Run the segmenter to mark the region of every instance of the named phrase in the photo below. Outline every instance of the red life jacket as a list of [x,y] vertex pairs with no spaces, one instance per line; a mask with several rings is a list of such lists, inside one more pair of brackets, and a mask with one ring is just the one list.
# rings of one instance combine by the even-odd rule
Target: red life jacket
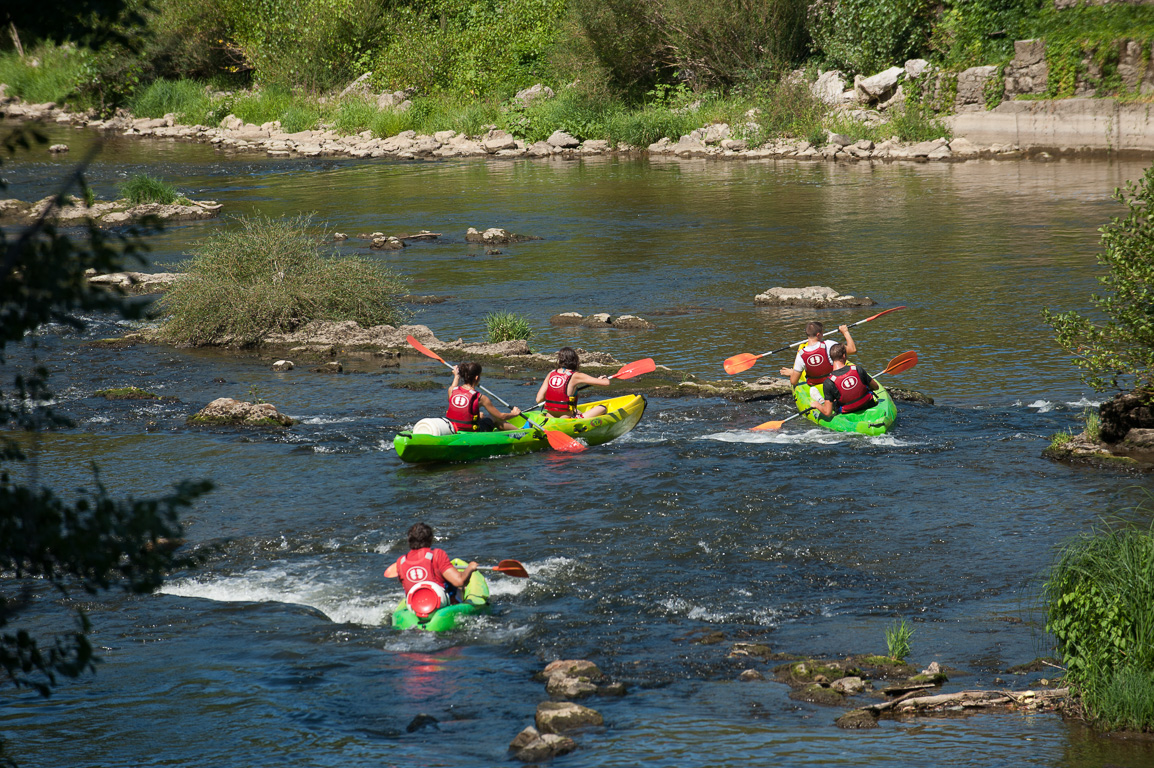
[[396,565],[398,576],[401,580],[407,604],[420,618],[426,618],[439,608],[451,604],[442,573],[438,572],[436,566],[437,561],[436,553],[440,551],[442,564],[448,558],[442,551],[425,548],[420,550],[412,550],[406,555],[398,559]]
[[856,365],[846,365],[829,375],[829,380],[836,385],[839,395],[840,409],[842,413],[852,413],[872,406],[876,401],[872,392],[864,382],[861,374]]
[[456,386],[449,395],[449,406],[445,416],[453,425],[455,431],[475,431],[479,417],[480,405],[479,401],[480,395],[477,391]]
[[546,412],[558,416],[567,416],[574,413],[578,400],[577,395],[569,396],[568,391],[568,385],[575,372],[564,369],[558,369],[551,372],[547,377],[544,403]]
[[833,370],[832,363],[828,354],[828,348],[824,342],[819,342],[819,346],[814,349],[807,349],[803,347],[800,352],[805,367],[806,383],[811,386],[818,386],[825,382]]

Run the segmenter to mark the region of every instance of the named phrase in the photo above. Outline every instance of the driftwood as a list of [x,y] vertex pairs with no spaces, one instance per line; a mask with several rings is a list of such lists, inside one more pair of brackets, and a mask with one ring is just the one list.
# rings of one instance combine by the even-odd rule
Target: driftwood
[[974,690],[928,696],[918,696],[919,691],[914,691],[891,701],[867,706],[861,709],[880,714],[888,710],[893,714],[916,714],[940,712],[949,709],[977,709],[997,707],[1026,707],[1034,709],[1049,708],[1068,697],[1069,688],[1018,691],[998,690]]

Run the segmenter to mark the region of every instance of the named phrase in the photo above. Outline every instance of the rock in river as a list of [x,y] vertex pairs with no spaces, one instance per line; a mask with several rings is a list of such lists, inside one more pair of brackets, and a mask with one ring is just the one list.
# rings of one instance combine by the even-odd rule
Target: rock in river
[[842,295],[832,288],[824,286],[809,286],[802,288],[793,288],[773,287],[755,297],[755,304],[766,306],[797,306],[815,308],[872,306],[877,303],[868,297],[855,297],[851,295]]
[[288,427],[294,423],[293,419],[280,413],[275,406],[269,403],[253,403],[240,401],[230,398],[217,398],[199,412],[189,418],[189,424]]

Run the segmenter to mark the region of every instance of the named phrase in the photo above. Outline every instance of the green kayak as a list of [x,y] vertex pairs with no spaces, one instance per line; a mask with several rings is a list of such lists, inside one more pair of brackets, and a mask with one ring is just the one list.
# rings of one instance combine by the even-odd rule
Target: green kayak
[[[403,597],[392,615],[392,626],[402,630],[413,628],[436,632],[448,631],[457,628],[463,617],[488,612],[490,608],[488,583],[481,571],[475,571],[465,587],[462,602],[449,605],[435,611],[425,619],[419,618],[409,607]],[[451,564],[463,570],[468,564],[461,559],[453,559]]]
[[[875,394],[878,400],[877,404],[870,408],[849,414],[836,413],[827,418],[815,409],[806,413],[805,417],[815,424],[839,432],[855,432],[868,435],[882,435],[887,433],[897,419],[896,405],[887,390],[879,383]],[[800,412],[813,406],[809,386],[803,382],[794,388],[794,398]]]
[[[529,427],[508,431],[476,432],[458,432],[445,435],[421,434],[409,430],[395,435],[394,446],[397,454],[403,461],[416,463],[433,462],[469,461],[491,456],[528,453],[549,448],[548,441],[541,429]],[[546,421],[548,428],[585,441],[589,445],[598,445],[607,442],[632,430],[640,420],[646,408],[646,399],[640,395],[633,394],[609,399],[580,404],[577,409],[583,411],[598,405],[605,405],[607,414],[589,419],[548,417],[540,411],[531,411],[510,421],[515,425],[524,426],[527,420],[536,426]]]

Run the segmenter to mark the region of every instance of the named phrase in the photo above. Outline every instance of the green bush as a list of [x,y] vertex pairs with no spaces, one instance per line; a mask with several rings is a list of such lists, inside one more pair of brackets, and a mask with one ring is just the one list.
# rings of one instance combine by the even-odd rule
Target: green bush
[[952,0],[947,3],[943,14],[934,26],[931,36],[930,46],[940,59],[943,67],[959,71],[970,67],[1008,61],[1013,55],[1014,41],[1031,37],[1039,15],[1042,10],[1053,5],[1045,0]]
[[902,618],[887,627],[885,633],[888,656],[896,661],[903,661],[911,652],[911,641],[914,631]]
[[487,331],[487,338],[490,343],[494,343],[511,340],[529,339],[533,334],[528,318],[511,312],[495,312],[485,316],[484,320]]
[[185,275],[159,302],[168,316],[160,331],[166,339],[180,344],[203,345],[226,344],[253,345],[273,333],[292,331],[313,320],[356,321],[362,325],[399,324],[408,317],[398,299],[406,290],[400,278],[378,262],[320,251],[321,234],[312,231],[312,217],[243,218],[237,228],[217,233],[198,244]]
[[1154,385],[1154,218],[1149,214],[1154,208],[1154,166],[1150,166],[1138,183],[1128,182],[1125,189],[1115,189],[1113,198],[1127,207],[1127,216],[1112,219],[1109,224],[1101,228],[1103,252],[1097,256],[1100,265],[1106,267],[1106,274],[1098,279],[1105,294],[1090,297],[1098,316],[1092,319],[1074,311],[1058,314],[1043,309],[1043,319],[1055,329],[1058,344],[1071,353],[1087,384],[1099,390],[1119,389],[1119,379],[1128,378]]
[[176,189],[170,184],[145,174],[140,174],[119,185],[119,190],[122,197],[126,198],[134,205],[149,203],[173,204],[177,197]]
[[851,74],[872,75],[896,64],[900,64],[920,51],[924,46],[929,33],[933,6],[929,0],[819,0],[808,8],[808,28],[821,57],[830,65]]
[[28,50],[23,58],[14,51],[0,52],[0,83],[7,83],[9,95],[16,96],[33,103],[57,102],[61,104],[75,96],[87,77],[92,58],[89,52],[72,44],[57,45],[46,41]]
[[1154,530],[1101,529],[1071,541],[1063,547],[1042,589],[1047,613],[1047,631],[1053,635],[1057,651],[1067,671],[1066,679],[1081,695],[1089,716],[1115,728],[1118,723],[1139,730],[1154,730],[1154,697],[1150,696],[1154,672]]

